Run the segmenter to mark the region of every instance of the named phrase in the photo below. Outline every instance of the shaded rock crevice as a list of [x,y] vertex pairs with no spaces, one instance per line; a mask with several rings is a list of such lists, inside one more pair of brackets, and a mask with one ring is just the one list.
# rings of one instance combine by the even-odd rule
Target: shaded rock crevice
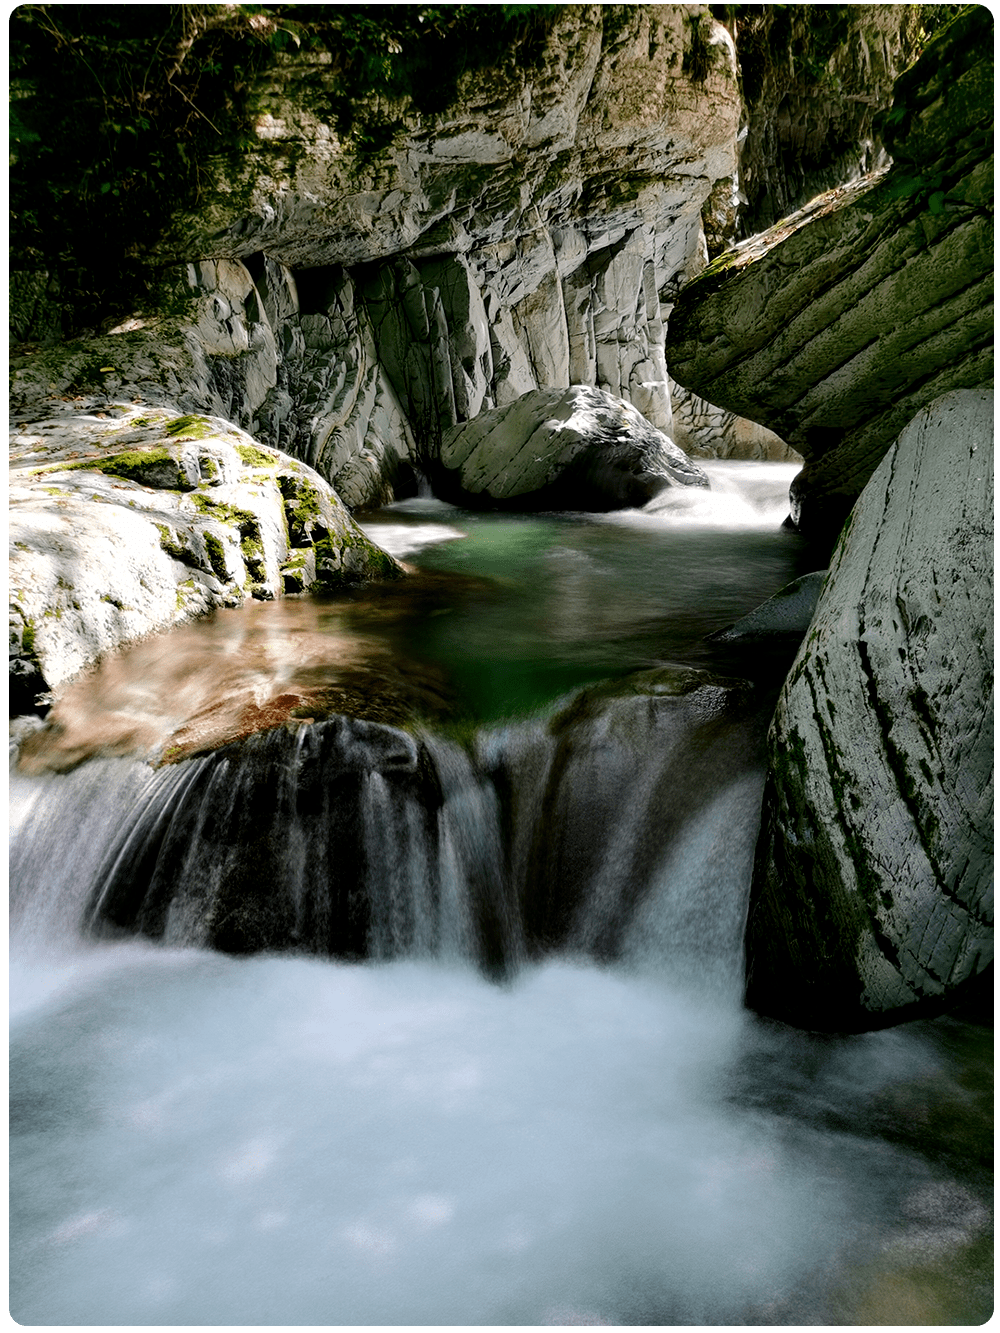
[[[938,35],[896,86],[896,107],[885,119],[887,140],[898,161],[886,171],[830,193],[714,262],[681,292],[671,316],[666,348],[673,378],[734,412],[767,425],[806,459],[792,496],[792,521],[818,542],[831,547],[854,501],[905,424],[944,391],[978,385],[992,375],[993,308],[992,191],[992,18],[981,5],[964,12]],[[939,94],[948,71],[960,67],[960,89],[946,103]]]

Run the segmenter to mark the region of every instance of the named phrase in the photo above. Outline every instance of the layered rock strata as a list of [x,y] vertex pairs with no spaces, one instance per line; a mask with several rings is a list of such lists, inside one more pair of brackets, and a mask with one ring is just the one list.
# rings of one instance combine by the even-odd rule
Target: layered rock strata
[[671,439],[689,456],[696,459],[709,459],[713,458],[772,461],[800,461],[801,456],[777,435],[766,427],[728,411],[671,382],[670,389],[672,418]]
[[[735,38],[740,64],[745,136],[740,151],[738,236],[745,237],[767,229],[818,194],[858,178],[887,164],[880,111],[891,104],[895,79],[919,54],[923,29],[940,20],[927,6],[873,4],[837,5],[791,4],[746,6],[730,10],[724,21]],[[709,250],[714,258],[726,245],[713,246],[710,237]],[[942,21],[947,21],[948,11],[941,7]]]
[[888,171],[834,192],[716,261],[682,291],[671,317],[666,351],[674,379],[728,409],[768,425],[803,456],[807,464],[793,488],[792,517],[803,531],[831,542],[880,460],[906,423],[923,407],[948,390],[976,385],[992,374],[993,311],[991,18],[980,6],[952,23],[899,82],[886,133],[897,163]]
[[756,1009],[801,1026],[839,1029],[878,1026],[940,1003],[986,967],[992,958],[993,679],[992,607],[993,385],[947,394],[921,413],[902,433],[867,486],[841,539],[808,636],[784,687],[770,733],[770,766],[747,931],[747,1000]]
[[[340,76],[327,51],[309,49],[279,59],[254,87],[255,136],[240,148],[239,165],[207,180],[198,213],[174,218],[154,258],[166,276],[149,308],[92,349],[89,363],[116,367],[120,397],[141,383],[143,400],[223,416],[321,471],[351,508],[383,503],[435,455],[443,432],[531,390],[588,383],[626,400],[668,434],[672,418],[662,336],[671,293],[706,262],[702,210],[713,191],[734,189],[740,104],[734,46],[703,6],[556,6],[545,19],[543,48],[522,64],[504,63],[465,76],[453,107],[429,118],[404,105],[384,108],[401,128],[376,160],[331,130],[329,110]],[[39,389],[87,394],[106,386],[67,380],[70,371],[51,349],[21,359],[14,406],[39,415]]]

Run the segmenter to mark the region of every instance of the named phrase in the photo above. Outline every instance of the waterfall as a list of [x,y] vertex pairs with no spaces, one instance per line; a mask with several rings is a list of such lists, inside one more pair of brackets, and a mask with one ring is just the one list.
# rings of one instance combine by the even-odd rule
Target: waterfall
[[[736,993],[741,985],[741,938],[761,788],[760,723],[730,689],[710,685],[683,697],[655,693],[655,682],[623,697],[580,699],[549,721],[481,730],[470,752],[441,738],[341,716],[309,726],[262,732],[210,754],[151,771],[129,760],[106,761],[42,780],[42,791],[14,834],[14,937],[37,926],[39,904],[62,924],[75,918],[83,934],[110,939],[138,935],[172,946],[211,948],[233,954],[280,951],[347,959],[464,958],[500,978],[527,959],[555,952],[604,960],[645,957],[668,970],[676,964]],[[705,932],[690,925],[692,915],[713,920],[706,953]],[[14,776],[27,806],[30,780]]]
[[[724,656],[706,638],[801,572],[794,536],[780,532],[780,478],[771,465],[723,471],[735,484],[695,496],[702,511],[491,519],[412,499],[382,517],[399,549],[439,575],[431,588],[338,604],[263,603],[190,629],[181,662],[169,637],[90,679],[87,706],[65,711],[52,773],[11,769],[11,1312],[27,1325],[762,1325],[979,1324],[991,1310],[990,1035],[948,1019],[848,1037],[799,1033],[742,1009],[742,929],[761,798],[763,736],[781,662]],[[329,715],[318,706],[359,664],[355,635],[365,637],[366,689],[395,661],[447,666],[474,722],[451,732]],[[157,767],[135,757],[79,757],[138,743],[166,749],[186,716],[203,720],[220,683],[228,711],[213,732],[186,727],[179,752],[213,735],[222,748]],[[293,721],[239,740],[243,718],[291,696],[309,701]]]

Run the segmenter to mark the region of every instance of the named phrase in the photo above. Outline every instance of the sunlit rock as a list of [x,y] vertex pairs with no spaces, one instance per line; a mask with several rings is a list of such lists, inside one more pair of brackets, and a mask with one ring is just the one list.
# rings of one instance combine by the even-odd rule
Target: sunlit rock
[[19,768],[30,773],[66,771],[89,759],[108,755],[135,756],[153,763],[170,762],[213,750],[269,728],[287,727],[294,731],[337,714],[397,726],[442,719],[454,710],[453,693],[442,669],[404,657],[385,642],[385,623],[424,617],[440,607],[442,587],[435,579],[415,572],[410,578],[372,584],[346,598],[283,598],[251,602],[146,638],[103,657],[94,669],[63,687],[43,723],[19,737]]
[[747,999],[754,1008],[796,1024],[821,1028],[865,1028],[943,1004],[992,960],[993,670],[992,625],[993,396],[991,387],[947,394],[915,418],[887,455],[862,496],[841,539],[810,631],[780,697],[770,736],[770,768],[747,933]]
[[74,411],[15,432],[11,442],[10,593],[12,707],[29,710],[42,689],[61,686],[110,650],[218,607],[308,590],[327,590],[403,572],[357,528],[328,484],[301,463],[259,445],[238,428],[216,419],[115,405],[96,416]]
[[701,469],[628,403],[587,386],[577,385],[565,390],[550,389],[527,392],[510,405],[481,413],[477,418],[445,433],[433,479],[440,494],[456,502],[480,506],[507,506],[598,511],[641,506],[672,485],[706,487],[710,484]]
[[232,165],[206,170],[197,210],[171,217],[155,254],[157,294],[146,299],[149,310],[77,350],[30,349],[17,361],[13,401],[24,419],[41,419],[49,393],[89,396],[101,390],[224,417],[318,469],[350,508],[380,504],[413,484],[413,469],[437,449],[443,431],[538,388],[590,383],[633,404],[656,428],[669,432],[672,417],[662,334],[672,292],[706,262],[702,207],[721,181],[732,195],[741,107],[731,36],[702,6],[554,6],[538,26],[543,38],[529,60],[476,69],[458,81],[454,103],[429,117],[409,106],[357,108],[358,120],[398,115],[398,131],[375,157],[330,127],[329,101],[342,91],[328,53],[308,45],[275,63],[247,93],[258,112],[255,136],[234,149]]

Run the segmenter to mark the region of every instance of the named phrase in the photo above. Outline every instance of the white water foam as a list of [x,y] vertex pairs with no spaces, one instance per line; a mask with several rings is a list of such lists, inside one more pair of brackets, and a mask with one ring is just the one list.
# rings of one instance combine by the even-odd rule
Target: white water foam
[[[359,525],[369,538],[390,554],[399,559],[416,554],[430,545],[463,538],[466,533],[445,520],[455,515],[457,510],[445,502],[426,496],[399,501],[382,509],[377,517],[359,521]],[[403,522],[393,521],[393,515],[401,515]],[[419,517],[428,521],[414,522]]]
[[709,477],[711,489],[696,487],[670,487],[641,509],[623,510],[600,516],[603,521],[629,526],[657,527],[662,526],[738,530],[753,529],[766,530],[780,527],[789,513],[788,491],[793,479],[801,469],[801,464],[700,460],[699,465]]
[[749,1020],[736,1009],[697,1003],[653,980],[558,962],[527,970],[513,987],[493,987],[465,969],[414,963],[361,967],[275,958],[233,960],[196,953],[110,947],[107,970],[23,1005],[14,1026],[15,1114],[25,1100],[11,1165],[17,1210],[11,1274],[13,1315],[21,1322],[49,1324],[363,1324],[729,1323],[786,1295],[812,1267],[827,1260],[853,1224],[851,1190],[835,1180],[859,1175],[858,1146],[815,1135],[796,1150],[784,1142],[779,1121],[729,1108],[722,1092]]

